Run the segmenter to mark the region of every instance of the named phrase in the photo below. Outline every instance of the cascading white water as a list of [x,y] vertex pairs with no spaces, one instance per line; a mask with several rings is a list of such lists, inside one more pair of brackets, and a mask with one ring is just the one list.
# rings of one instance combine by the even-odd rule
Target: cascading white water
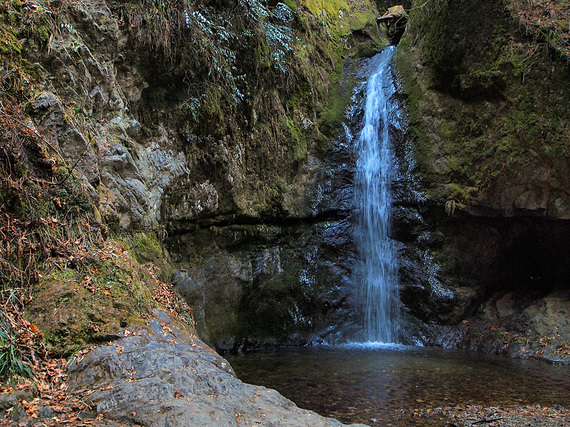
[[397,275],[397,260],[394,244],[390,237],[390,221],[392,206],[391,183],[392,178],[393,154],[389,134],[389,118],[396,106],[389,101],[395,90],[390,65],[396,47],[390,45],[375,57],[376,68],[367,79],[363,126],[355,145],[357,157],[354,198],[356,223],[356,236],[360,251],[360,265],[357,272],[364,301],[364,323],[365,341],[391,343],[397,341],[399,318],[399,305]]

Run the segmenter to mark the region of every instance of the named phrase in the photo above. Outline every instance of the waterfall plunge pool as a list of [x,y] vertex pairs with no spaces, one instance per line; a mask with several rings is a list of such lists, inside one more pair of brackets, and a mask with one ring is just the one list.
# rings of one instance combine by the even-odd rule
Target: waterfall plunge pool
[[[450,418],[445,417],[445,408],[475,406],[570,406],[570,375],[566,366],[550,365],[542,361],[521,360],[464,351],[400,346],[355,344],[351,346],[295,348],[225,355],[239,378],[246,382],[275,389],[301,407],[349,423],[359,422],[372,425],[427,426],[450,426]],[[392,200],[391,188],[395,158],[391,145],[389,128],[399,116],[398,107],[393,96],[396,90],[391,70],[391,60],[396,48],[388,47],[366,63],[363,72],[363,84],[358,87],[356,101],[347,117],[361,123],[353,128],[356,139],[346,125],[348,143],[353,144],[357,158],[354,191],[355,240],[359,248],[361,261],[356,267],[356,281],[362,284],[360,295],[364,307],[362,331],[364,339],[390,341],[397,340],[399,309],[396,254],[390,235]],[[415,415],[428,414],[426,419]]]
[[[275,389],[301,407],[349,423],[359,422],[374,425],[442,425],[449,425],[449,419],[437,415],[438,408],[461,407],[472,405],[497,406],[521,405],[570,406],[570,377],[567,366],[551,365],[541,361],[514,359],[465,351],[399,346],[369,346],[357,344],[353,346],[327,347],[308,347],[225,355],[242,381]],[[430,411],[433,415],[428,419],[413,416],[417,409]]]

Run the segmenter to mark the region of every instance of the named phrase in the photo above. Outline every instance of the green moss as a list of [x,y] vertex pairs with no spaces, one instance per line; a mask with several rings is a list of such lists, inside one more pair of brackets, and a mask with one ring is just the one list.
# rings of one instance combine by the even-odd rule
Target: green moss
[[305,158],[308,152],[307,147],[307,139],[305,133],[300,130],[295,124],[293,120],[286,117],[284,117],[283,120],[284,125],[288,130],[292,145],[293,151],[293,161],[299,161]]
[[35,25],[33,29],[33,37],[35,42],[41,47],[45,47],[47,44],[51,35],[51,28],[46,24],[41,24],[39,25]]
[[0,4],[0,54],[5,55],[20,55],[22,50],[22,44],[20,40],[25,39],[29,39],[34,41],[38,47],[42,48],[46,46],[51,34],[51,27],[46,18],[46,10],[43,6],[35,4],[35,8],[22,8],[22,3],[19,1],[5,1]]
[[157,233],[153,231],[139,231],[132,234],[119,233],[115,233],[114,236],[134,258],[138,262],[143,265],[152,264],[152,268],[156,271],[157,277],[164,282],[170,282],[172,279],[173,269],[169,262],[165,253],[164,254],[162,243],[159,241]]
[[[433,95],[427,88],[425,84],[418,76],[417,59],[411,52],[411,38],[405,34],[401,40],[395,56],[395,63],[397,72],[399,77],[402,82],[405,95],[404,103],[409,119],[409,125],[407,131],[407,137],[414,141],[415,155],[419,162],[420,169],[427,183],[433,176],[433,171],[429,166],[432,153],[431,144],[428,134],[423,128],[427,106],[433,103]],[[451,126],[445,126],[451,129]]]
[[75,347],[98,341],[117,334],[127,325],[140,325],[145,324],[153,309],[159,307],[153,297],[154,281],[146,269],[142,268],[122,247],[120,243],[111,242],[95,256],[78,263],[75,269],[65,268],[64,264],[61,269],[57,268],[48,273],[44,273],[42,280],[35,288],[33,301],[26,309],[26,317],[40,328],[45,336],[45,341],[52,350],[61,354],[67,354]]
[[460,185],[461,184],[451,183],[446,186],[444,197],[445,200],[454,200],[460,203],[467,203],[473,200],[473,196],[477,194],[478,190],[476,187],[472,187]]
[[439,122],[438,127],[439,125],[438,134],[443,138],[449,140],[453,140],[455,137],[457,133],[456,127],[457,127],[455,122],[443,119]]
[[161,245],[156,236],[152,233],[138,232],[132,238],[132,242],[129,246],[130,251],[137,260],[142,263],[155,261],[163,257],[163,253]]
[[[396,57],[396,65],[406,95],[405,103],[409,116],[408,138],[413,139],[419,166],[426,185],[446,185],[444,193],[435,190],[433,196],[442,200],[452,199],[465,204],[487,197],[500,183],[518,173],[541,163],[553,164],[557,156],[568,156],[570,140],[567,123],[570,118],[568,110],[560,107],[570,102],[570,95],[567,90],[567,82],[570,77],[566,66],[547,57],[544,50],[519,34],[497,4],[483,0],[470,5],[466,1],[453,8],[443,1],[428,3],[422,13],[412,14],[407,34],[402,38]],[[480,7],[480,17],[463,29],[463,22],[469,20],[471,7]],[[473,30],[471,36],[456,42],[456,38],[465,28]],[[453,24],[442,26],[442,19],[447,23],[450,16],[454,17]],[[486,17],[490,22],[479,22]]]
[[340,63],[332,77],[333,85],[329,92],[327,101],[319,117],[320,123],[320,128],[322,132],[329,136],[336,135],[345,117],[346,110],[351,101],[351,96],[355,81],[355,75],[352,71],[355,64],[352,60],[347,59],[344,64],[344,68]]
[[17,39],[12,28],[5,25],[0,25],[0,54],[8,56],[11,55],[21,55],[22,46],[21,42]]
[[221,106],[221,98],[222,98],[220,89],[218,87],[210,86],[206,89],[201,102],[201,110],[205,117],[208,122],[222,124],[224,120],[224,112]]
[[294,11],[296,12],[298,11],[298,7],[296,1],[294,0],[285,0],[282,2]]

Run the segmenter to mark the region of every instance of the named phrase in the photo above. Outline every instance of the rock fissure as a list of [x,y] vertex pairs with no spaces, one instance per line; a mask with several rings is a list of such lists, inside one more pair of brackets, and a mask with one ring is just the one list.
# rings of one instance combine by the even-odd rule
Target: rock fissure
[[221,216],[216,216],[208,218],[203,218],[197,221],[187,222],[180,220],[172,223],[167,229],[168,235],[173,235],[184,234],[199,229],[207,229],[212,227],[219,228],[235,226],[269,226],[290,227],[312,225],[330,221],[341,221],[349,218],[351,214],[349,211],[339,210],[329,210],[327,211],[321,211],[312,216],[306,217],[293,217],[289,216],[275,217],[265,219],[257,217],[241,216],[233,214]]

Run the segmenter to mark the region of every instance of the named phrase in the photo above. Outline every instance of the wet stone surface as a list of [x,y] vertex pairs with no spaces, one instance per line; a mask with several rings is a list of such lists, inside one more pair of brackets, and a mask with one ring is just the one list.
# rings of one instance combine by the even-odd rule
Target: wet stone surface
[[91,418],[96,417],[99,422],[115,421],[129,425],[160,426],[225,426],[240,425],[295,426],[341,426],[340,422],[320,416],[314,412],[301,409],[274,390],[263,387],[246,384],[237,379],[229,363],[213,351],[196,337],[186,336],[168,321],[168,317],[159,313],[160,318],[150,322],[150,331],[139,330],[111,345],[98,347],[73,363],[70,369],[69,391],[93,389],[88,398],[92,402],[93,413],[85,413],[82,417]]

